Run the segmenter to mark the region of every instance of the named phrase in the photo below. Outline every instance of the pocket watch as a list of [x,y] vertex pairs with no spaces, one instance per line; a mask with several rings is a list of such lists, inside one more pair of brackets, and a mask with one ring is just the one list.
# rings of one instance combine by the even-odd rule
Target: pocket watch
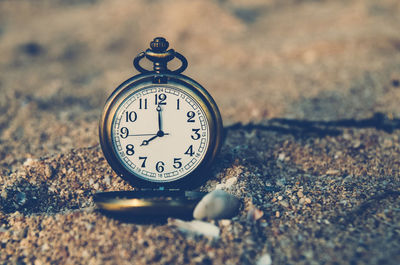
[[[105,211],[120,213],[131,213],[139,215],[178,213],[188,211],[202,197],[202,193],[186,191],[200,185],[205,181],[211,165],[220,149],[223,131],[222,119],[216,103],[207,91],[197,82],[181,73],[187,68],[187,61],[185,57],[172,49],[168,50],[169,44],[164,38],[157,37],[150,44],[150,48],[138,54],[133,61],[133,66],[141,73],[128,79],[115,89],[107,100],[100,121],[99,132],[101,148],[107,161],[115,172],[134,187],[135,191],[125,192],[104,192],[95,194],[95,202]],[[178,59],[181,63],[178,69],[173,70],[168,69],[167,64],[174,59]],[[153,63],[153,70],[146,70],[140,63],[142,59],[147,59]]]

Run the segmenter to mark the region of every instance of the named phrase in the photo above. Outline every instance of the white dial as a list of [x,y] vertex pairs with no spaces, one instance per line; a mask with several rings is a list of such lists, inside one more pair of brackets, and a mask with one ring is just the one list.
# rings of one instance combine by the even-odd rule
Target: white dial
[[210,140],[209,124],[204,110],[196,99],[182,90],[168,85],[152,85],[141,89],[128,96],[119,107],[113,119],[111,132],[114,149],[119,159],[126,169],[142,179],[155,182],[168,182],[182,178],[195,170],[203,159],[208,148]]

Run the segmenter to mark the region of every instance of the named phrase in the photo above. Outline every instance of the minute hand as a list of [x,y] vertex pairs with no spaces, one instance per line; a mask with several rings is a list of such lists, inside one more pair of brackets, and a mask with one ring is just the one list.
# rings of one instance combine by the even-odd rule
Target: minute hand
[[158,122],[159,132],[162,132],[162,121],[161,112],[162,110],[160,106],[157,107],[158,115]]

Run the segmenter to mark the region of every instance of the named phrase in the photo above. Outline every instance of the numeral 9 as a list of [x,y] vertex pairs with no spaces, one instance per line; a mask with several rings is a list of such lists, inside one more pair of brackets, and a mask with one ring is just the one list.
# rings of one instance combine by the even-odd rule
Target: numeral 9
[[129,136],[129,132],[128,128],[124,127],[122,127],[120,131],[120,137],[124,139],[128,137]]

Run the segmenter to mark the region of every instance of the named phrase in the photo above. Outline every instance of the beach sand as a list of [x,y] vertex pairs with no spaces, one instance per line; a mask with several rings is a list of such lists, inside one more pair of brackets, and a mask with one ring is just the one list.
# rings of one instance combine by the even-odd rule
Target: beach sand
[[[84,1],[2,1],[0,7],[0,264],[258,264],[268,264],[268,256],[274,264],[397,264],[400,259],[400,141],[400,3],[396,0],[372,1],[231,0],[157,1],[90,0]],[[223,117],[227,138],[213,167],[204,177],[210,179],[198,190],[213,191],[218,184],[242,200],[243,205],[238,216],[228,221],[211,221],[221,230],[219,239],[184,233],[169,223],[126,223],[102,215],[93,203],[92,194],[101,191],[132,190],[130,186],[115,174],[105,160],[98,142],[98,123],[106,98],[120,83],[137,73],[131,64],[134,56],[148,47],[150,41],[157,36],[165,37],[172,48],[186,56],[190,65],[184,73],[201,83],[215,99]]]

